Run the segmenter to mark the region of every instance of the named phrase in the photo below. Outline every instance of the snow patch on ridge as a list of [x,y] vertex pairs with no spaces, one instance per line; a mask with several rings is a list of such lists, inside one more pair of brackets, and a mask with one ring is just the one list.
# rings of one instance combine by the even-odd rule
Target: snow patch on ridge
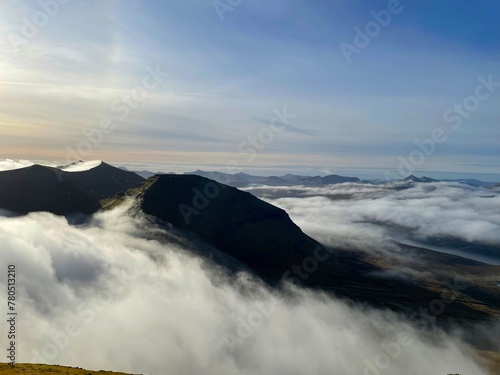
[[72,163],[68,165],[59,167],[62,171],[69,172],[76,172],[87,171],[96,167],[97,167],[102,164],[101,160],[84,161],[80,161]]

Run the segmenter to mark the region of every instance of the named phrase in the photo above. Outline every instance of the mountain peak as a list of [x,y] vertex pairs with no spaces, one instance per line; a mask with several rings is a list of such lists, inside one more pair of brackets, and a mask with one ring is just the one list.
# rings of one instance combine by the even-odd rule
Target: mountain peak
[[413,175],[411,175],[409,176],[402,181],[407,182],[418,182],[425,183],[436,182],[439,181],[425,176],[419,178]]
[[285,211],[259,199],[251,194],[197,175],[158,175],[145,182],[138,198],[141,207],[144,212],[172,225],[180,230],[194,234],[202,240],[250,267],[267,279],[279,280],[292,265],[312,255],[314,250],[322,247],[319,243],[304,234],[298,226],[294,224]]

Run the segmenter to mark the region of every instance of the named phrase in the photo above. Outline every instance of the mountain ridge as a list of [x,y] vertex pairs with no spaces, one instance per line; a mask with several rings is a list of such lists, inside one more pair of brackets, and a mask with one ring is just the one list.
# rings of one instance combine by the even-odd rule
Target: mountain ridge
[[324,249],[322,245],[308,236],[293,222],[285,211],[259,199],[251,194],[197,175],[157,175],[148,180],[150,184],[144,184],[144,189],[138,195],[139,204],[143,212],[169,223],[179,230],[194,234],[202,240],[212,245],[257,271],[261,276],[278,282],[292,265],[312,255],[315,249]]
[[85,171],[67,172],[60,169],[36,164],[26,167],[12,170],[0,171],[0,208],[22,215],[32,212],[44,211],[59,215],[64,215],[76,213],[92,214],[101,208],[101,200],[111,197],[138,184],[143,178],[132,172],[123,171],[104,162],[96,167]]
[[244,187],[253,184],[264,184],[276,186],[302,184],[316,186],[341,183],[350,182],[362,182],[358,177],[349,177],[337,175],[319,176],[304,176],[289,174],[282,176],[256,176],[241,172],[234,174],[230,174],[222,172],[210,172],[199,170],[192,172],[185,172],[184,175],[196,175],[215,180],[215,181],[235,187]]

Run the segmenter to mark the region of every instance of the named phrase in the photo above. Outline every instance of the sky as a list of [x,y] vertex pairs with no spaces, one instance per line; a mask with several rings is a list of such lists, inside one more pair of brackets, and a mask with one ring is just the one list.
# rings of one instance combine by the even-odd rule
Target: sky
[[230,172],[326,174],[334,173],[376,177],[418,175],[480,177],[484,180],[500,181],[500,139],[498,129],[500,83],[498,14],[500,6],[497,1],[392,1],[190,0],[136,1],[25,0],[0,4],[0,158],[68,161],[101,159],[111,163],[163,171],[193,170],[199,167]]

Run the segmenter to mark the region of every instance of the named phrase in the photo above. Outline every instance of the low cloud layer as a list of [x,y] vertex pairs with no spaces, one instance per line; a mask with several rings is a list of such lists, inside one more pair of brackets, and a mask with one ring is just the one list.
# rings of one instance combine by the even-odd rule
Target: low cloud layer
[[[352,183],[321,187],[255,187],[247,189],[274,204],[288,211],[293,220],[306,232],[320,240],[325,240],[330,237],[336,238],[332,245],[343,245],[365,250],[387,248],[390,240],[405,242],[422,241],[426,243],[432,239],[444,239],[448,241],[460,241],[475,245],[492,247],[486,257],[477,253],[478,258],[500,264],[500,192],[496,189],[479,188],[457,183],[438,183],[416,184],[409,188],[403,188],[402,184],[375,185]],[[469,246],[471,252],[459,254],[473,257],[475,249]]]
[[[97,214],[89,224],[77,227],[69,225],[65,219],[42,212],[19,218],[0,217],[0,256],[4,265],[15,264],[17,269],[18,297],[19,362],[35,361],[146,374],[202,374],[227,375],[287,374],[388,375],[413,374],[418,375],[458,373],[480,375],[487,374],[474,361],[472,351],[458,339],[439,333],[430,338],[393,314],[349,305],[320,294],[294,289],[278,293],[269,289],[247,275],[229,278],[222,270],[196,257],[186,250],[189,240],[177,238],[176,243],[151,240],[160,231],[140,216],[130,214],[123,208]],[[0,271],[0,300],[6,301],[5,266]],[[322,215],[318,207],[327,202],[321,198],[319,202],[306,199],[306,205]],[[292,216],[298,216],[299,207],[281,199],[280,205],[291,204]],[[319,225],[317,220],[308,229]],[[6,336],[2,325],[1,338]],[[312,210],[302,215],[312,215]]]
[[86,171],[94,168],[100,165],[103,162],[99,160],[85,161],[80,161],[72,163],[68,165],[61,165],[61,163],[55,162],[35,162],[28,160],[18,160],[4,159],[0,161],[0,172],[5,171],[19,169],[32,166],[36,164],[42,165],[44,166],[58,168],[66,172],[77,172]]
[[34,163],[28,160],[19,160],[3,159],[5,160],[0,160],[0,171],[4,171],[18,169],[26,167],[32,166]]

